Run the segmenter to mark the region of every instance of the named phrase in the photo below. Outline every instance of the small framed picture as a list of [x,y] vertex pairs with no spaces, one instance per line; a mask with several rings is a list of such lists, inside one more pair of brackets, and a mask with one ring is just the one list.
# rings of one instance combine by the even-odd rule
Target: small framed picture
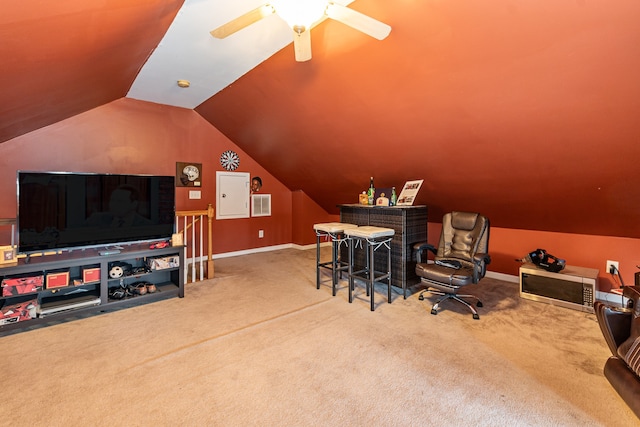
[[414,202],[420,188],[424,180],[416,180],[414,181],[407,181],[404,186],[398,198],[397,203],[398,206],[411,206]]
[[0,264],[4,264],[15,263],[17,262],[16,251],[14,247],[10,246],[0,246],[0,254],[1,252]]
[[200,187],[202,178],[202,163],[184,162],[176,162],[176,187]]

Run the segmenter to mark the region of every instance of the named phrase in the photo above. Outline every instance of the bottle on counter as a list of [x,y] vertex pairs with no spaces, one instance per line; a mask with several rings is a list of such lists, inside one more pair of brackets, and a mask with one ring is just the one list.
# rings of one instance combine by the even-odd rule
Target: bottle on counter
[[397,197],[395,187],[392,187],[392,191],[390,201],[390,206],[395,206],[397,202]]
[[372,176],[370,179],[370,186],[367,193],[368,199],[368,204],[370,205],[374,205],[375,201],[374,200],[375,194],[374,179]]

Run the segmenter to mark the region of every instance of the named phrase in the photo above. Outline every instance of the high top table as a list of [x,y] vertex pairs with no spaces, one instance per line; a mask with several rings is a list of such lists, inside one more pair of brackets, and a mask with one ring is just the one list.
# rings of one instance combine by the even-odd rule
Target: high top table
[[[392,286],[402,289],[403,296],[406,300],[408,287],[418,284],[420,280],[415,271],[416,260],[412,253],[412,248],[415,243],[427,241],[427,206],[422,205],[416,206],[376,206],[353,204],[340,204],[340,222],[355,224],[359,226],[374,226],[394,229],[395,233],[391,242],[392,276]],[[365,264],[365,257],[361,250],[355,254],[355,268],[362,268]],[[346,260],[348,255],[345,248],[342,248],[341,256]],[[376,261],[378,256],[385,258],[384,254],[376,254]],[[387,259],[380,259],[379,263],[384,263]]]

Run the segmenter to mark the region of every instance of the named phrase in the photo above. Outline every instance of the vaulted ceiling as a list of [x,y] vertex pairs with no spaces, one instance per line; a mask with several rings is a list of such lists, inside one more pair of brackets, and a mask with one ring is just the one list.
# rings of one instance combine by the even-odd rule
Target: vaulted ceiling
[[[348,5],[393,27],[386,40],[376,40],[330,19],[316,26],[311,33],[313,60],[302,63],[294,62],[290,29],[275,15],[222,40],[211,38],[208,31],[262,4],[261,0],[63,0],[55,2],[25,0],[5,4],[0,18],[0,143],[123,97],[194,109],[292,190],[303,190],[328,211],[335,212],[337,203],[355,202],[373,174],[378,187],[402,186],[406,180],[425,179],[417,201],[429,205],[432,220],[452,209],[477,210],[489,215],[494,226],[640,238],[640,173],[636,172],[640,151],[640,3],[635,0],[603,1],[495,0],[489,3],[457,0],[356,0]],[[188,79],[192,86],[183,90],[176,85],[177,79]]]

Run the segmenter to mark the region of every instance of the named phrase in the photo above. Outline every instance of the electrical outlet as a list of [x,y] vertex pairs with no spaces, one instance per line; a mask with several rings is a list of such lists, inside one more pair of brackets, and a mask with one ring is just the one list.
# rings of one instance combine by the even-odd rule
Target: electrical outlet
[[608,273],[614,274],[618,272],[619,271],[618,269],[619,265],[618,261],[614,261],[608,260],[606,262],[606,268],[605,272]]
[[263,238],[264,236],[264,230],[259,230],[259,238]]

